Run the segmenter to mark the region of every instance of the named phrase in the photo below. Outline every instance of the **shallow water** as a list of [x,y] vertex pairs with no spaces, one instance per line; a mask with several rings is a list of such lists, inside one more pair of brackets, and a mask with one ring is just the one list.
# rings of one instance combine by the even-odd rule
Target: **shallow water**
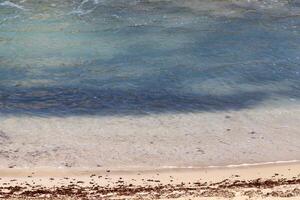
[[179,0],[171,1],[149,0],[95,0],[37,1],[33,0],[11,1],[0,0],[0,112],[9,114],[74,115],[98,114],[99,115],[213,111],[252,108],[264,105],[282,105],[300,102],[300,3],[296,1],[274,1],[270,0],[260,1],[187,1]]

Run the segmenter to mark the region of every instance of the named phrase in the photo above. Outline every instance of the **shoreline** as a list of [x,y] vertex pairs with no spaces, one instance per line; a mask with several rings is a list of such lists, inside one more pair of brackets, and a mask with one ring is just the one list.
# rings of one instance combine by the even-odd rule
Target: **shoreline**
[[217,199],[247,200],[252,198],[265,200],[282,199],[295,200],[300,198],[300,158],[299,133],[298,128],[300,107],[290,107],[266,109],[260,108],[252,110],[160,115],[115,117],[75,117],[59,118],[17,117],[1,118],[0,129],[0,141],[3,145],[0,161],[0,197],[10,200],[29,199],[57,199],[61,200],[92,199],[194,199],[204,200]]
[[26,170],[33,171],[57,171],[61,170],[66,171],[105,171],[109,169],[110,170],[126,172],[135,171],[155,171],[160,170],[158,171],[171,170],[205,170],[220,169],[224,169],[222,170],[233,168],[237,169],[242,168],[271,166],[294,165],[300,165],[300,160],[288,160],[284,161],[270,161],[254,163],[228,164],[230,165],[219,165],[197,166],[157,166],[155,167],[151,166],[147,167],[143,166],[143,167],[138,166],[116,167],[91,167],[87,166],[79,167],[67,167],[63,166],[55,167],[44,166],[32,167],[1,167],[0,165],[0,174],[2,173],[1,172],[6,170],[15,171],[21,170],[22,171],[28,171]]
[[200,198],[240,199],[254,197],[257,199],[265,199],[282,198],[295,199],[300,198],[300,162],[293,163],[281,163],[250,166],[208,168],[153,168],[144,169],[128,168],[121,169],[103,168],[99,169],[91,168],[35,168],[29,169],[14,168],[10,169],[0,168],[0,197],[8,199],[23,199],[27,198],[40,199],[80,199],[84,198],[89,199],[101,198],[108,199],[170,199],[202,199]]

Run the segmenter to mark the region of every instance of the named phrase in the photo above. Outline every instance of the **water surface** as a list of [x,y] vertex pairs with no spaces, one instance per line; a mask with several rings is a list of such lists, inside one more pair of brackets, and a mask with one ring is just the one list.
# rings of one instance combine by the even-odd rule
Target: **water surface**
[[0,112],[8,114],[77,115],[86,115],[95,114],[100,115],[214,111],[250,108],[265,105],[282,105],[299,102],[300,94],[300,3],[296,1],[275,1],[271,0],[257,1],[189,1],[177,0],[173,1],[151,0],[67,0],[63,1],[51,0],[44,1],[26,0],[5,1],[0,0]]

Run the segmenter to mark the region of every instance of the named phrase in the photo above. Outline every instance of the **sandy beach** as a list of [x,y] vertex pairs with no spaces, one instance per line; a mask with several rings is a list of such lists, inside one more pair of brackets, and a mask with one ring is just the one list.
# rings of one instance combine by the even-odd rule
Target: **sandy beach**
[[285,163],[283,164],[269,164],[253,166],[224,167],[208,168],[174,168],[140,169],[84,168],[66,169],[48,168],[14,169],[0,169],[0,179],[1,190],[0,197],[7,199],[235,199],[239,200],[244,199],[300,199],[300,163]]
[[1,166],[0,173],[1,197],[7,199],[145,199],[275,199],[300,199],[299,133],[297,126],[300,114],[297,106],[292,107],[283,107],[224,112],[188,114],[114,117],[49,118],[35,117],[18,118],[14,117],[4,119],[0,125],[2,146],[1,153]]

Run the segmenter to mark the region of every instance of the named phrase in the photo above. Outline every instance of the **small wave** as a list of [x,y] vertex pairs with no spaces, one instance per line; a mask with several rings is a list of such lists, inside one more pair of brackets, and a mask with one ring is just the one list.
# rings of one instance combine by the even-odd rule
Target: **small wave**
[[10,20],[15,19],[19,17],[19,15],[17,15],[13,16],[7,17],[1,20],[0,21],[0,26],[4,24],[6,22]]
[[[96,9],[96,5],[100,3],[100,0],[83,0],[78,7],[69,13],[70,14],[76,14],[82,16],[80,15],[85,15],[90,13],[94,11]],[[95,6],[90,9],[87,9],[87,10],[82,7],[86,6],[84,5],[90,2],[91,3],[93,3],[91,4]]]
[[26,10],[23,6],[13,3],[9,1],[5,1],[1,3],[0,2],[0,6],[6,6],[16,8],[23,10]]
[[269,162],[253,163],[248,163],[238,164],[234,164],[223,166],[208,166],[208,168],[218,168],[222,167],[231,168],[243,167],[254,166],[271,165],[278,164],[285,164],[300,163],[300,160],[289,160],[285,161],[279,161]]
[[72,11],[68,14],[75,14],[79,15],[79,16],[88,14],[92,12],[93,10],[94,9],[90,10],[86,10],[86,11],[81,9],[77,9]]
[[235,168],[244,167],[257,166],[270,165],[287,164],[300,163],[300,160],[287,160],[285,161],[279,161],[267,162],[249,163],[236,164],[224,165],[211,165],[203,167],[195,166],[183,166],[185,167],[177,166],[163,166],[159,168],[166,169],[201,169],[218,168]]

